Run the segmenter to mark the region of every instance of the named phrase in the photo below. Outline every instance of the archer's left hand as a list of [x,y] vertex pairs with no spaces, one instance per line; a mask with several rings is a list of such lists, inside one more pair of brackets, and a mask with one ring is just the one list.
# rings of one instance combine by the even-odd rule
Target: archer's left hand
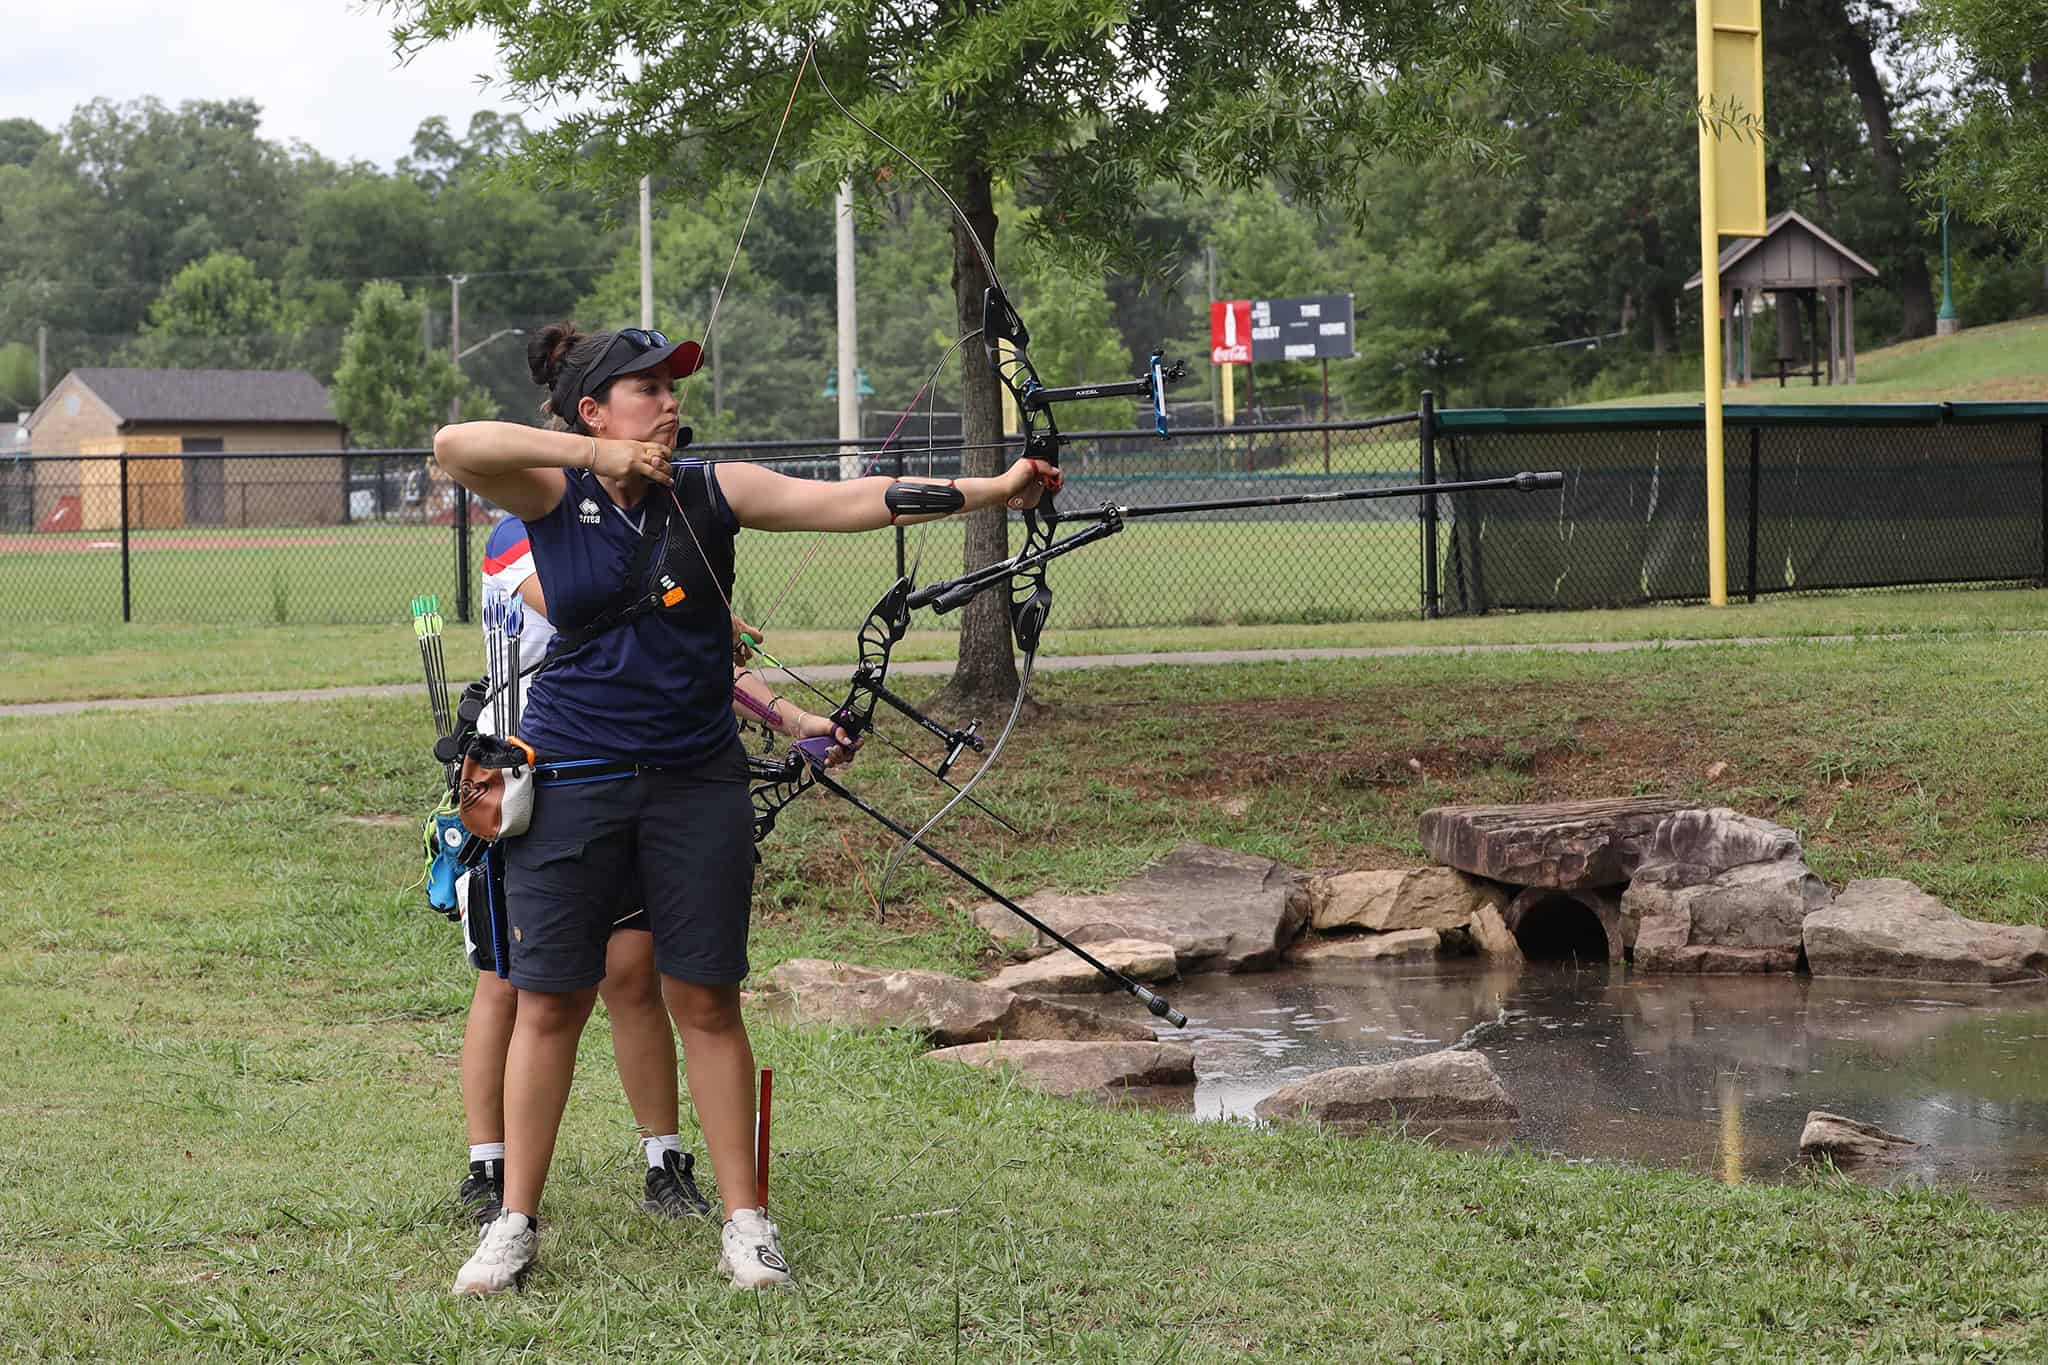
[[1013,510],[1035,509],[1044,494],[1057,494],[1063,484],[1063,471],[1049,462],[1021,456],[1002,477],[1007,506]]
[[834,723],[830,718],[803,711],[798,717],[796,739],[831,738],[835,746],[827,752],[826,767],[842,767],[851,762],[856,752],[855,742],[845,730]]

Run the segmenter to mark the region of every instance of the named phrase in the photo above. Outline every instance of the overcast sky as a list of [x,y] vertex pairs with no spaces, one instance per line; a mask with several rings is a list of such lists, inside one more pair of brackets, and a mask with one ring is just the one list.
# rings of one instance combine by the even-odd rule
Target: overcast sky
[[[401,68],[388,41],[390,18],[362,0],[97,0],[75,7],[43,0],[0,0],[8,46],[0,88],[0,117],[29,117],[53,131],[80,105],[98,96],[126,102],[150,94],[171,104],[190,99],[254,98],[263,108],[262,135],[281,144],[301,139],[334,160],[366,159],[386,168],[407,151],[416,125],[428,116],[445,115],[459,134],[477,108],[522,112],[495,89],[478,90],[477,75],[498,76],[498,67],[490,35],[471,35],[438,45]],[[529,126],[543,126],[547,119],[528,115]]]

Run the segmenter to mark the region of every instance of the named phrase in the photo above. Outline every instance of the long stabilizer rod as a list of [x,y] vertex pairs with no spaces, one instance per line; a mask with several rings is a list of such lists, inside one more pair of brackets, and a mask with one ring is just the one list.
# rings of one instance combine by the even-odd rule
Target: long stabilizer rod
[[1083,960],[1106,979],[1141,1002],[1154,1016],[1162,1018],[1176,1028],[1186,1027],[1187,1017],[1173,1008],[1165,998],[1103,962],[942,853],[921,842],[915,842],[912,832],[844,787],[818,764],[813,765],[814,780],[901,838],[912,842],[919,851],[1028,923],[1056,944]]
[[1433,494],[1497,491],[1529,492],[1563,487],[1565,475],[1560,471],[1524,472],[1497,478],[1379,488],[1370,488],[1129,506],[1106,506],[1095,510],[1061,512],[1061,520],[1082,522],[1137,518],[1225,510],[1423,496]]
[[1563,487],[1564,475],[1559,470],[1539,473],[1525,472],[1499,478],[1379,488],[1130,506],[1107,504],[1096,509],[1060,513],[1060,521],[1095,523],[1038,551],[990,564],[955,578],[931,583],[913,592],[906,601],[912,610],[929,608],[938,614],[947,614],[994,585],[1091,542],[1121,531],[1128,519],[1223,510],[1421,496],[1432,494],[1504,491],[1529,492]]

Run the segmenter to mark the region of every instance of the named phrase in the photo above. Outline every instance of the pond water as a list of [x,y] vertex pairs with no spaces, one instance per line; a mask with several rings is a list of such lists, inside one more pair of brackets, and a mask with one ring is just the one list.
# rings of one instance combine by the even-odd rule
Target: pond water
[[1391,1061],[1468,1041],[1491,1060],[1523,1117],[1491,1138],[1563,1157],[1682,1168],[1733,1182],[1795,1178],[1802,1169],[1796,1146],[1808,1110],[1827,1109],[1929,1144],[1925,1154],[1902,1168],[1859,1170],[1858,1179],[1925,1179],[1964,1185],[1997,1206],[2048,1205],[2048,987],[2000,988],[1814,978],[1645,976],[1620,968],[1533,964],[1507,971],[1449,964],[1433,969],[1354,968],[1189,978],[1169,993],[1191,1021],[1177,1036],[1195,1049],[1199,1117],[1242,1117],[1279,1086],[1331,1067]]

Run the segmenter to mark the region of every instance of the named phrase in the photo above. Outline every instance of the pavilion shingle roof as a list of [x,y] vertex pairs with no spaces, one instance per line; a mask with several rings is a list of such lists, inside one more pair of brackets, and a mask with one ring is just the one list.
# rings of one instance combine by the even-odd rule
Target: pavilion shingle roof
[[71,372],[125,422],[168,422],[333,423],[337,421],[326,388],[305,371],[180,369],[82,368]]

